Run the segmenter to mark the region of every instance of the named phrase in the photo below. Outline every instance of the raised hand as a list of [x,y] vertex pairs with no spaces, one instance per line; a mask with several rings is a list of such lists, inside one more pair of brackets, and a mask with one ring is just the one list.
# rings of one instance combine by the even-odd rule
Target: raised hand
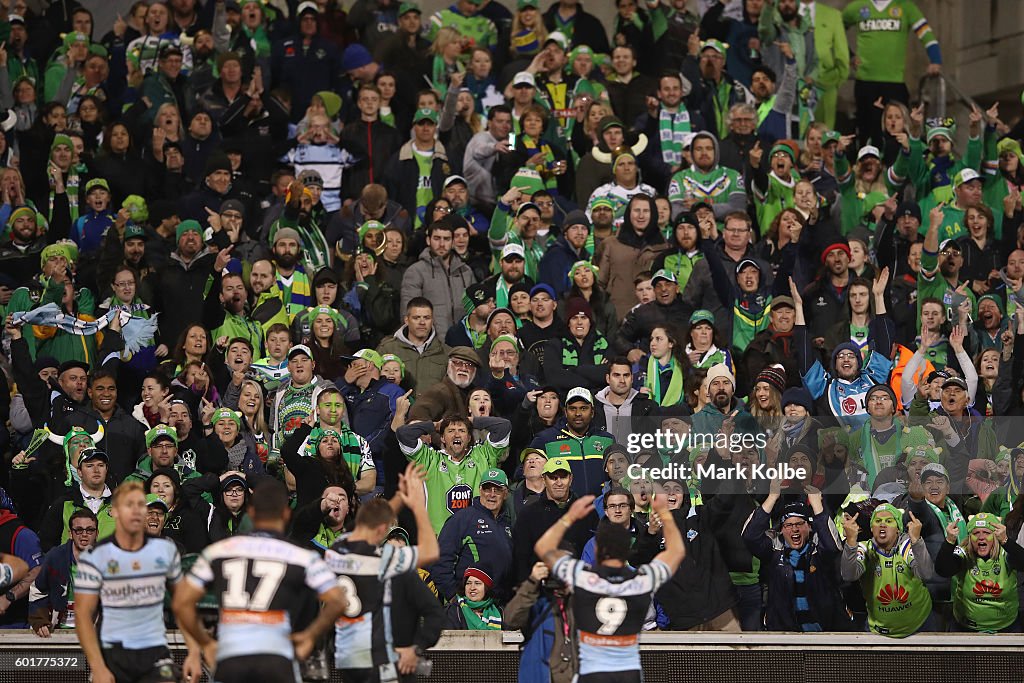
[[959,531],[956,521],[950,521],[947,525],[945,530],[946,534],[946,541],[953,545],[956,545],[958,541],[958,535]]
[[[596,496],[588,495],[577,499],[570,507],[564,516],[571,522],[575,522],[584,518],[593,510],[593,502]],[[667,510],[667,500],[662,509]],[[652,499],[652,507],[655,506]],[[657,511],[657,507],[653,507]]]
[[844,537],[848,545],[854,548],[857,544],[857,540],[860,529],[856,517],[844,512],[842,526],[843,524]]
[[872,288],[872,292],[875,297],[883,296],[889,280],[890,274],[888,266],[887,266],[882,269],[877,278],[873,281]]
[[912,511],[909,512],[910,520],[907,524],[907,532],[910,538],[912,544],[916,543],[921,537],[922,522],[918,520]]
[[957,354],[964,350],[964,340],[966,336],[966,330],[960,325],[954,325],[949,335],[949,344]]
[[749,153],[749,162],[752,168],[759,168],[765,151],[761,148],[760,141],[758,141],[751,149]]

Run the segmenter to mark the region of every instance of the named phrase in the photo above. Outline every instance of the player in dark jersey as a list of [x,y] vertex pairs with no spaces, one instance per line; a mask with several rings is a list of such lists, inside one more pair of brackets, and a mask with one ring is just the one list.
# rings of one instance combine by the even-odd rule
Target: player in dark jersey
[[[145,532],[147,503],[141,482],[127,482],[118,487],[112,497],[110,511],[115,520],[115,533],[80,555],[75,588],[76,631],[90,668],[92,683],[178,683],[174,663],[167,645],[163,611],[167,584],[173,585],[175,595],[181,588],[182,571],[179,553],[174,543],[166,539],[148,537]],[[199,681],[202,674],[199,645],[186,634],[188,650],[184,668],[184,680]],[[98,630],[94,620],[101,604],[104,615]]]
[[[255,531],[225,539],[208,546],[196,561],[175,597],[173,608],[181,627],[199,642],[209,666],[214,666],[214,680],[218,683],[250,683],[254,681],[273,683],[296,683],[300,680],[296,660],[308,657],[318,636],[327,630],[346,608],[345,597],[333,573],[315,551],[301,548],[284,537],[290,513],[287,490],[282,482],[263,477],[254,488],[248,509]],[[293,610],[304,602],[304,591],[314,591],[324,605],[318,616],[308,627],[297,633],[292,633]],[[201,624],[196,607],[208,586],[219,599],[218,640],[214,639]]]
[[627,564],[632,542],[628,529],[618,525],[606,524],[600,525],[595,538],[597,566],[586,565],[558,548],[566,531],[593,511],[594,496],[586,496],[576,500],[565,514],[545,532],[535,545],[535,552],[550,568],[554,577],[568,585],[573,591],[572,609],[578,635],[580,668],[579,683],[641,683],[642,677],[638,641],[654,592],[674,574],[685,554],[682,538],[668,507],[667,497],[657,494],[652,500],[652,508],[664,529],[665,549],[650,562],[635,569]]
[[[385,683],[399,680],[396,666],[397,658],[392,643],[390,620],[392,578],[405,573],[414,573],[418,567],[430,566],[439,559],[439,551],[427,511],[422,471],[416,464],[410,464],[399,480],[399,493],[389,501],[375,499],[362,506],[356,516],[354,530],[338,539],[325,555],[325,561],[337,577],[349,604],[345,612],[335,625],[335,665],[346,683]],[[397,547],[390,544],[382,545],[394,523],[403,504],[413,512],[418,532],[418,545],[411,547]]]

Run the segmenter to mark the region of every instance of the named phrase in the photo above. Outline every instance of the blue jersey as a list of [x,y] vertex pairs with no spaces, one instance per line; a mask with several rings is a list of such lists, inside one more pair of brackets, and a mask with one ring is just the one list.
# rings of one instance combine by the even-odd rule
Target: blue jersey
[[395,660],[391,642],[390,605],[390,579],[401,574],[416,572],[418,557],[417,548],[399,548],[389,545],[378,548],[361,541],[349,541],[346,533],[326,553],[324,559],[333,573],[337,575],[338,584],[347,596],[348,606],[343,616],[336,622],[335,637],[335,666],[340,669],[367,669],[392,664]]
[[245,655],[277,655],[291,660],[294,656],[294,648],[290,639],[292,632],[292,611],[304,604],[301,593],[310,590],[322,595],[337,585],[335,576],[315,551],[303,549],[281,537],[265,532],[257,532],[228,538],[210,545],[202,552],[189,572],[187,580],[195,586],[205,589],[210,585],[218,599],[220,609],[217,661]]
[[182,578],[180,556],[175,544],[171,540],[146,537],[142,547],[135,551],[127,551],[117,545],[115,537],[111,536],[85,552],[79,558],[75,588],[76,594],[95,594],[99,596],[103,616],[99,633],[101,643],[104,648],[120,645],[126,649],[142,649],[167,645],[163,614],[167,584],[174,585]]
[[655,592],[670,578],[672,573],[666,564],[657,559],[636,569],[628,567],[616,568],[601,566],[593,567],[566,555],[556,562],[552,571],[554,576],[573,588],[572,608],[579,639],[580,675],[641,670],[638,636],[642,629]]
[[870,355],[868,360],[857,377],[850,381],[843,380],[833,376],[825,370],[820,361],[815,361],[802,378],[805,386],[815,400],[827,395],[827,402],[832,414],[853,430],[859,429],[868,419],[865,403],[866,393],[873,385],[886,383],[893,367],[892,361],[879,352],[874,350]]

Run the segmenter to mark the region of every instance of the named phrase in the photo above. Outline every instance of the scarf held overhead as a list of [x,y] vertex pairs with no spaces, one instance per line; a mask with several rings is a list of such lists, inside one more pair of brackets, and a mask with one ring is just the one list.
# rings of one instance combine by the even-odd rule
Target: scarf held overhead
[[154,338],[157,331],[158,313],[149,318],[134,317],[121,310],[111,310],[107,314],[92,321],[84,321],[70,314],[64,313],[56,303],[50,303],[32,310],[13,314],[13,323],[18,324],[25,324],[57,328],[65,333],[81,336],[94,335],[108,326],[115,316],[120,316],[123,337],[126,351],[133,353],[145,346],[148,341]]

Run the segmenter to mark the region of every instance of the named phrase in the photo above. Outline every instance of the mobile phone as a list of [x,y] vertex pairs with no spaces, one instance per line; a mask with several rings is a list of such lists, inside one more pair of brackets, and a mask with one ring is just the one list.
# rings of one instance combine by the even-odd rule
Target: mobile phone
[[515,147],[516,145],[516,137],[517,137],[515,133],[509,133],[508,145],[510,149]]

